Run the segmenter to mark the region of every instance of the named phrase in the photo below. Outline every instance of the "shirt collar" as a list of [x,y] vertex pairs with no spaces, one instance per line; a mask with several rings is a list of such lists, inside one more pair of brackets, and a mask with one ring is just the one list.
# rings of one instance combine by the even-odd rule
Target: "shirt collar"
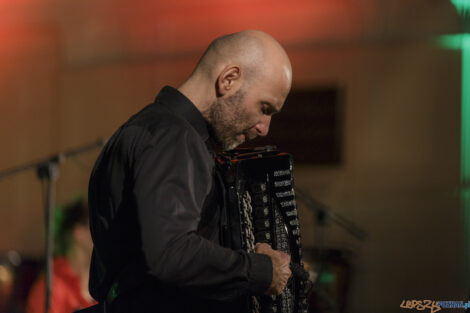
[[161,89],[155,100],[155,103],[159,102],[161,103],[170,110],[179,115],[189,122],[193,128],[197,131],[203,140],[206,141],[209,139],[209,134],[208,125],[205,119],[201,113],[196,107],[189,99],[176,89],[170,86],[166,86]]

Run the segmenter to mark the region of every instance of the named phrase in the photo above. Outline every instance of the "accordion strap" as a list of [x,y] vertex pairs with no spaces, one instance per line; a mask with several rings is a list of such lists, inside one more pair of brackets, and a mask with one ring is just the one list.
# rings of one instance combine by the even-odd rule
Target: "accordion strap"
[[243,210],[243,214],[242,218],[243,218],[246,226],[247,226],[244,230],[246,234],[246,243],[247,251],[248,253],[252,253],[254,252],[255,244],[255,238],[253,232],[253,225],[252,214],[253,210],[251,202],[251,197],[248,191],[245,191],[241,198],[242,206]]

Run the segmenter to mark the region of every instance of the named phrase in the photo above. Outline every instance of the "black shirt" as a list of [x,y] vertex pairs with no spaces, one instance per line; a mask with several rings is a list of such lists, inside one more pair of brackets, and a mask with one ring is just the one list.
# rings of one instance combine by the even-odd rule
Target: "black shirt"
[[[90,222],[94,248],[90,273],[90,292],[95,299],[102,301],[106,296],[111,285],[117,278],[122,277],[125,285],[130,278],[135,281],[129,284],[133,288],[144,285],[156,292],[140,292],[139,295],[155,296],[157,308],[174,296],[184,295],[204,303],[223,301],[233,301],[244,295],[265,293],[272,280],[272,264],[269,256],[258,254],[249,254],[243,251],[235,251],[222,247],[218,239],[219,225],[217,221],[219,206],[211,195],[215,185],[214,174],[214,160],[210,145],[210,133],[206,121],[193,103],[177,90],[167,86],[162,89],[154,102],[132,117],[113,135],[100,154],[90,178],[89,191]],[[143,276],[147,282],[151,280],[151,284],[140,282]],[[201,216],[209,217],[201,221]]]

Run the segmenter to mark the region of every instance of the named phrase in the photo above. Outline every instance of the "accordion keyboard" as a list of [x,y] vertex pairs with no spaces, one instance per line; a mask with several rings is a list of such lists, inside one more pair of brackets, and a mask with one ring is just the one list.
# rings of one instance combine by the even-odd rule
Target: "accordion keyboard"
[[292,157],[288,154],[271,151],[257,151],[253,153],[237,153],[219,158],[219,162],[223,164],[226,189],[228,193],[228,201],[227,206],[229,213],[231,228],[231,247],[235,249],[240,248],[252,253],[256,243],[261,242],[268,243],[274,249],[282,251],[291,256],[291,267],[294,274],[283,293],[278,296],[264,296],[256,297],[251,306],[251,312],[274,313],[308,313],[306,291],[307,277],[295,274],[303,271],[302,257],[300,237],[300,229],[295,198],[293,173],[292,168]]

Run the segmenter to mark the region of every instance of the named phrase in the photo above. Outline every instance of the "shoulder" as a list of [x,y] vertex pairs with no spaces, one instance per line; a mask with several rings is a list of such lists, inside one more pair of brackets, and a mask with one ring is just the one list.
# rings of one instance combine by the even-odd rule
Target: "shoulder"
[[205,148],[202,150],[207,150],[204,141],[197,131],[187,120],[162,106],[154,105],[140,112],[130,119],[127,123],[123,125],[123,140],[132,141],[136,152],[150,146],[160,147],[164,148],[166,146],[171,149],[173,145],[183,145],[192,148]]
[[198,148],[202,147],[206,148],[203,140],[189,122],[165,107],[154,103],[147,106],[134,115],[117,130],[109,140],[104,149],[104,155],[113,156],[117,155],[121,157],[127,156],[126,160],[130,160],[132,163],[133,156],[141,154],[142,150],[151,146],[157,146],[163,148],[171,149],[177,144],[182,144]]

